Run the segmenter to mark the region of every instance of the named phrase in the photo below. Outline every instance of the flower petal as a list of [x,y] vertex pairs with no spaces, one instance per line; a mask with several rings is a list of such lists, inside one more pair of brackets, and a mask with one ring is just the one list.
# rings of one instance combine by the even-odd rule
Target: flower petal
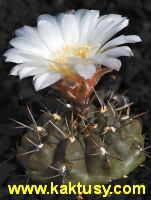
[[90,57],[95,55],[96,53],[100,48],[100,44],[96,45],[96,46],[89,49],[86,55],[86,58]]
[[99,17],[98,23],[97,23],[95,28],[91,35],[89,40],[88,43],[91,47],[94,47],[99,43],[101,42],[99,41],[101,37],[99,36],[103,35],[101,33],[108,27],[112,24],[113,24],[114,21],[121,18],[121,16],[119,15],[113,14],[109,14],[111,15],[105,15],[100,18]]
[[80,25],[80,23],[84,15],[88,12],[90,11],[87,9],[80,9],[74,12],[74,16],[76,17],[77,23],[78,24]]
[[79,43],[79,31],[76,19],[74,15],[72,14],[65,14],[62,19],[61,22],[60,27],[61,25],[62,34],[66,45],[78,45]]
[[60,49],[63,44],[64,46],[64,42],[60,28],[57,22],[56,23],[55,25],[51,24],[50,22],[45,20],[41,20],[40,22],[39,20],[38,26],[38,30],[41,37],[45,44],[49,48],[51,52],[54,52]]
[[48,21],[50,23],[54,26],[55,26],[59,23],[57,23],[56,17],[54,17],[48,14],[43,14],[39,16],[37,20],[37,24],[42,20]]
[[97,54],[92,57],[85,58],[84,61],[95,61],[97,63],[102,64],[103,61],[106,57],[106,55],[102,54]]
[[[51,41],[56,42],[57,42],[55,37],[53,41],[53,37],[52,40],[50,37],[51,34],[52,36],[51,28],[53,28],[53,32],[55,32],[55,36],[58,37],[59,41],[61,42],[60,45],[64,45],[65,44],[63,38],[61,31],[60,23],[58,23],[59,18],[61,20],[64,15],[65,15],[64,13],[60,13],[60,14],[54,17],[50,15],[46,14],[40,15],[38,18],[37,23],[38,25],[40,21],[46,21],[50,23],[48,29],[49,29],[47,33],[50,39],[51,39]],[[42,38],[44,38],[43,35]],[[45,29],[44,30],[45,32]]]
[[67,63],[66,61],[65,65],[74,65],[82,63],[82,58],[79,56],[68,56],[67,59]]
[[[21,66],[21,68],[18,72],[18,76],[20,77],[20,80],[28,76],[27,74],[29,74],[30,77],[30,73],[33,69],[35,72],[35,68],[33,67],[28,66],[24,64],[19,65]],[[36,71],[37,71],[37,70],[36,69]]]
[[86,13],[83,17],[80,22],[79,33],[80,31],[80,41],[79,39],[80,44],[85,45],[83,44],[87,44],[91,34],[95,27],[98,21],[99,16],[99,12],[98,10],[94,11],[96,10],[90,10],[90,11]]
[[[128,25],[128,20],[125,18],[123,18],[119,15],[114,15],[112,16],[111,14],[111,19],[110,21],[110,16],[107,17],[102,19],[102,23],[101,21],[99,22],[103,25],[101,25],[97,28],[95,30],[93,34],[92,32],[92,34],[89,41],[90,46],[94,46],[98,44],[99,43],[100,43],[102,47],[109,39],[122,29]],[[112,19],[113,17],[113,21]]]
[[116,23],[111,26],[105,31],[103,36],[101,37],[103,37],[102,44],[103,45],[113,36],[118,32],[127,26],[128,26],[129,22],[129,20],[125,18],[121,18],[123,19],[117,21]]
[[20,65],[16,65],[16,66],[12,68],[9,75],[19,76],[18,75],[19,70],[23,67]]
[[25,38],[29,38],[31,41],[32,42],[36,44],[37,44],[47,52],[47,50],[49,54],[49,49],[45,43],[43,41],[38,31],[37,27],[33,28],[29,26],[25,26],[15,31],[16,36],[18,37]]
[[121,61],[115,58],[108,58],[104,59],[104,61],[102,63],[102,65],[106,66],[112,69],[114,69],[118,71],[119,71],[119,70],[121,66]]
[[48,65],[46,61],[48,61],[43,58],[43,57],[32,54],[34,55],[32,55],[24,53],[21,53],[20,56],[24,59],[26,59],[26,61],[24,61],[24,64],[30,64],[32,66],[36,66],[37,68],[40,67],[48,67]]
[[96,69],[94,65],[89,65],[91,64],[86,65],[78,64],[79,65],[75,65],[75,71],[74,72],[78,74],[84,78],[85,80],[89,79],[93,76],[96,71]]
[[13,39],[10,42],[10,44],[14,47],[23,51],[27,51],[25,52],[29,53],[43,56],[44,58],[48,58],[50,55],[50,51],[46,48],[42,48],[44,47],[39,44],[38,45],[38,40],[37,43],[29,38],[19,37],[17,37]]
[[18,54],[22,51],[21,50],[14,48],[10,48],[12,49],[7,50],[3,55],[6,57],[13,54]]
[[106,55],[108,57],[112,57],[127,56],[133,56],[133,54],[130,48],[126,46],[120,46],[122,47],[118,47],[110,49],[101,54],[102,55]]
[[49,86],[53,84],[58,81],[58,80],[62,78],[63,75],[62,75],[58,73],[50,72],[51,71],[47,72],[39,76],[37,77],[39,78],[34,79],[34,86],[36,90],[37,91]]
[[102,52],[106,49],[109,48],[119,45],[126,43],[130,43],[141,42],[141,40],[139,36],[135,35],[131,35],[127,36],[122,35],[118,37],[117,37],[114,39],[106,43],[100,50],[100,52]]
[[29,65],[23,64],[21,64],[21,68],[22,67],[18,72],[18,76],[19,74],[20,79],[22,79],[26,77],[36,75],[49,71],[49,69],[43,68],[45,67],[37,68]]
[[35,28],[28,26],[24,25],[26,26],[24,26],[21,28],[16,30],[15,33],[17,37],[23,37],[32,38],[34,40],[41,40],[40,36],[39,35],[36,26]]
[[5,62],[11,62],[18,63],[22,63],[26,61],[27,61],[27,59],[22,57],[20,54],[23,52],[24,54],[24,52],[18,49],[13,48],[11,49],[10,49],[3,54],[6,58]]

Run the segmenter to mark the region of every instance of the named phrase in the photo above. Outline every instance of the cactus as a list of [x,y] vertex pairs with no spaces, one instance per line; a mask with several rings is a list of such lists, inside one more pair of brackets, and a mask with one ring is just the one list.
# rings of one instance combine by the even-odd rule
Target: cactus
[[[43,113],[40,117],[38,121],[31,124],[26,134],[22,137],[20,146],[17,153],[17,162],[26,169],[30,177],[31,181],[48,183],[52,181],[57,184],[67,184],[71,181],[73,185],[79,183],[87,185],[103,184],[113,180],[118,179],[128,174],[145,160],[145,152],[143,149],[144,139],[141,134],[142,130],[142,124],[136,119],[131,117],[122,110],[122,108],[116,108],[115,102],[109,103],[105,106],[104,103],[99,110],[93,105],[90,106],[90,113],[86,116],[82,116],[78,114],[74,115],[71,111],[71,118],[62,118],[56,114]],[[129,109],[129,104],[125,106]]]
[[[146,150],[143,146],[144,142],[143,136],[141,135],[142,127],[141,123],[127,114],[130,112],[121,111],[126,107],[117,108],[116,102],[110,102],[111,98],[106,105],[102,101],[95,91],[95,94],[101,105],[99,109],[94,106],[90,97],[94,90],[94,88],[103,75],[114,70],[119,70],[121,66],[121,61],[117,58],[123,56],[132,56],[133,54],[129,47],[120,45],[127,43],[141,42],[141,39],[135,35],[121,35],[109,41],[115,34],[128,25],[129,20],[120,15],[114,14],[99,16],[99,11],[81,9],[76,11],[71,10],[54,17],[50,15],[42,15],[38,17],[36,28],[26,26],[16,31],[16,38],[9,42],[14,48],[5,52],[6,61],[17,63],[17,65],[11,70],[10,74],[16,76],[20,76],[20,79],[30,76],[34,76],[33,81],[36,91],[40,90],[49,86],[59,91],[63,98],[72,103],[70,117],[66,116],[63,118],[57,114],[43,113],[36,123],[29,109],[28,110],[34,123],[28,126],[28,132],[22,137],[20,146],[17,153],[17,162],[26,169],[32,181],[48,183],[53,179],[54,183],[61,184],[71,181],[73,184],[79,182],[86,185],[102,184],[117,179],[130,172],[145,160]],[[128,111],[130,105],[127,105]]]

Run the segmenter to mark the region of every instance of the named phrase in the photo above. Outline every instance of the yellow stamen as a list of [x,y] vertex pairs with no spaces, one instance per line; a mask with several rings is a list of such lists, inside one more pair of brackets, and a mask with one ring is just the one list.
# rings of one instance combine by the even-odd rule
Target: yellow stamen
[[51,63],[50,68],[51,66],[51,69],[57,72],[64,73],[68,75],[70,75],[71,74],[67,66],[63,65],[67,62],[67,57],[70,56],[78,56],[82,58],[83,60],[86,56],[87,51],[92,47],[90,47],[87,45],[82,45],[80,44],[76,46],[73,45],[63,46],[62,49],[55,52],[51,54],[50,60],[55,62],[61,65],[62,67],[63,68],[59,68],[59,67],[54,64],[56,63]]

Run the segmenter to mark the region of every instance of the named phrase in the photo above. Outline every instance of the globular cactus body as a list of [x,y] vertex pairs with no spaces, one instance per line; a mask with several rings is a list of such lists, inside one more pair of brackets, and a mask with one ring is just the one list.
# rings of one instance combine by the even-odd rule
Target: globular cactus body
[[124,115],[119,116],[116,111],[113,104],[109,104],[103,111],[99,110],[92,105],[90,108],[90,114],[86,117],[81,117],[73,124],[70,122],[73,127],[72,135],[67,124],[67,123],[64,119],[51,116],[43,113],[37,123],[41,125],[47,124],[46,126],[38,132],[29,130],[22,138],[21,145],[18,150],[17,162],[24,167],[29,174],[32,181],[49,183],[51,181],[57,184],[68,184],[68,182],[72,182],[72,184],[76,184],[79,182],[86,185],[104,184],[112,180],[118,179],[128,174],[145,160],[145,157],[142,150],[143,149],[144,139],[141,134],[142,130],[142,126],[140,122],[123,114]]

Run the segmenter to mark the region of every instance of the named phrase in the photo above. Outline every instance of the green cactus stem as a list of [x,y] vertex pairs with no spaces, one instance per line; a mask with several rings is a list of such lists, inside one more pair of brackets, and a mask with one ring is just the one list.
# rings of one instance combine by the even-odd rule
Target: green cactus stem
[[[71,181],[73,185],[79,183],[87,185],[104,184],[117,179],[121,178],[125,175],[127,175],[137,167],[146,159],[143,150],[144,139],[141,134],[142,130],[142,124],[136,119],[131,118],[121,111],[117,112],[114,104],[107,103],[109,104],[105,107],[98,109],[93,105],[90,106],[89,115],[85,116],[78,115],[79,117],[77,121],[73,123],[73,118],[69,119],[64,119],[57,115],[42,114],[36,124],[45,124],[44,128],[39,128],[35,130],[28,129],[28,131],[22,138],[20,146],[17,153],[17,161],[28,173],[32,182],[39,182],[48,183],[52,181],[56,184],[67,184]],[[72,126],[72,130],[68,127]]]

